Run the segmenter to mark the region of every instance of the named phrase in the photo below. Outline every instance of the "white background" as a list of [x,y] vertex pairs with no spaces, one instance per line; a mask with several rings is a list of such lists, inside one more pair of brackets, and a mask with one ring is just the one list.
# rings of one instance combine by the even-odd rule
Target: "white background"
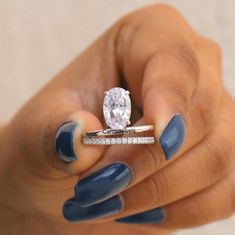
[[[26,0],[1,0],[0,5],[0,122],[7,121],[16,112],[19,107],[84,49],[90,43],[122,15],[139,7],[158,2],[149,0],[55,0],[49,0],[45,1],[41,0],[34,1]],[[234,64],[235,60],[235,0],[199,0],[195,1],[185,0],[161,1],[172,4],[177,7],[185,16],[191,24],[195,28],[203,34],[216,40],[221,46],[223,50],[224,80],[226,86],[234,96],[235,94],[235,68]],[[199,228],[194,230],[180,231],[178,235],[206,235],[210,234],[217,235],[226,235],[235,234],[235,218],[219,222]]]

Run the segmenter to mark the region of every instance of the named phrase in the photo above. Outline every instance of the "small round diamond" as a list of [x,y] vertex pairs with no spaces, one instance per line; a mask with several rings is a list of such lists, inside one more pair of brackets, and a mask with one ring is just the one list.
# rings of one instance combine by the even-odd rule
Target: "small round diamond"
[[132,144],[132,138],[130,136],[127,141],[128,144]]

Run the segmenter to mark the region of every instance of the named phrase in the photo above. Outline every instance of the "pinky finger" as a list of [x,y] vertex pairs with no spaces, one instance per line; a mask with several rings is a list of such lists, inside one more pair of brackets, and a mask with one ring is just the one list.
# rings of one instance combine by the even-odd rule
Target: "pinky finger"
[[195,227],[198,226],[229,217],[235,212],[235,174],[230,174],[230,175],[211,187],[191,196],[178,201],[174,203],[168,205],[163,208],[158,208],[147,211],[134,215],[122,218],[115,220],[120,223],[128,223],[141,224],[141,226],[148,226],[148,228],[160,227],[164,228],[175,229]]

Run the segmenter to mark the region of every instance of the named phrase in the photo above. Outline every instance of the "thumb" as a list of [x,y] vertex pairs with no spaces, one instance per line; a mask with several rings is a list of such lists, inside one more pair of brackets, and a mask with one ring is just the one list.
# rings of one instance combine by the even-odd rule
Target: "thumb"
[[[57,95],[49,86],[45,91],[43,91],[33,99],[19,112],[8,126],[7,131],[7,149],[8,155],[7,160],[12,170],[18,168],[31,175],[43,178],[57,179],[71,175],[77,175],[85,171],[95,163],[101,157],[104,150],[104,146],[95,146],[91,147],[82,144],[81,139],[82,133],[90,129],[101,129],[102,125],[95,115],[87,111],[78,108],[70,98],[66,95]],[[48,92],[50,96],[48,97]]]
[[97,161],[98,161],[102,154],[105,146],[95,146],[95,148],[92,148],[86,145],[83,145],[81,139],[83,132],[92,129],[101,129],[102,126],[98,119],[92,114],[88,112],[83,110],[79,110],[71,114],[67,119],[58,129],[55,136],[54,143],[55,149],[58,160],[56,158],[52,158],[56,167],[71,174],[76,174],[81,173],[85,171],[90,167]]

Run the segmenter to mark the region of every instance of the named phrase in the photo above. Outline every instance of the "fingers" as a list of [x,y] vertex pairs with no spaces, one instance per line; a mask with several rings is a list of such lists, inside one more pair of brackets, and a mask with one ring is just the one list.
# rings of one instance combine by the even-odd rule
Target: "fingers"
[[[220,180],[231,171],[234,164],[233,153],[234,153],[233,142],[233,131],[234,127],[233,120],[234,118],[228,110],[230,110],[230,103],[228,99],[223,105],[228,112],[223,111],[220,120],[213,133],[206,138],[203,142],[197,145],[189,151],[181,158],[159,171],[140,183],[139,183],[118,195],[122,206],[119,204],[119,212],[108,218],[105,220],[110,220],[118,218],[118,222],[133,223],[152,223],[163,222],[165,218],[165,212],[161,209],[155,209],[182,199],[194,194],[214,184]],[[99,171],[80,181],[75,189],[75,200],[77,205],[87,208],[92,208],[95,206],[102,205],[107,200],[100,200],[93,204],[88,201],[92,197],[106,197],[107,188],[112,191],[112,195],[116,195],[122,184],[127,185],[126,179],[130,179],[130,173],[126,165],[119,163],[115,163],[99,170]],[[142,211],[145,213],[139,215]]]
[[195,227],[212,222],[213,221],[220,220],[226,218],[230,216],[234,213],[235,208],[234,197],[234,174],[227,177],[223,180],[207,189],[200,192],[196,194],[179,201],[171,204],[163,208],[158,208],[150,210],[146,212],[137,214],[133,216],[127,217],[123,219],[118,220],[119,223],[143,224],[139,226],[143,226],[154,229],[155,227],[160,228],[168,228],[175,229]]
[[[145,180],[131,188],[121,193],[124,202],[125,208],[118,216],[121,217],[127,215],[135,214],[141,211],[146,211],[153,208],[169,204],[175,201],[186,197],[210,186],[225,176],[230,171],[233,164],[233,157],[234,151],[230,148],[233,145],[231,129],[231,120],[226,120],[222,119],[219,126],[216,129],[208,138],[185,154],[184,156],[173,163],[162,169]],[[136,198],[138,198],[138,203],[136,203]]]
[[[165,221],[165,226],[172,227],[183,228],[190,227],[194,227],[212,222],[213,221],[220,220],[226,218],[230,216],[234,213],[235,208],[234,199],[234,179],[224,179],[224,180],[202,192],[173,204],[168,206],[166,209],[168,216]],[[228,181],[232,180],[232,182]],[[181,211],[181,213],[178,212]]]

